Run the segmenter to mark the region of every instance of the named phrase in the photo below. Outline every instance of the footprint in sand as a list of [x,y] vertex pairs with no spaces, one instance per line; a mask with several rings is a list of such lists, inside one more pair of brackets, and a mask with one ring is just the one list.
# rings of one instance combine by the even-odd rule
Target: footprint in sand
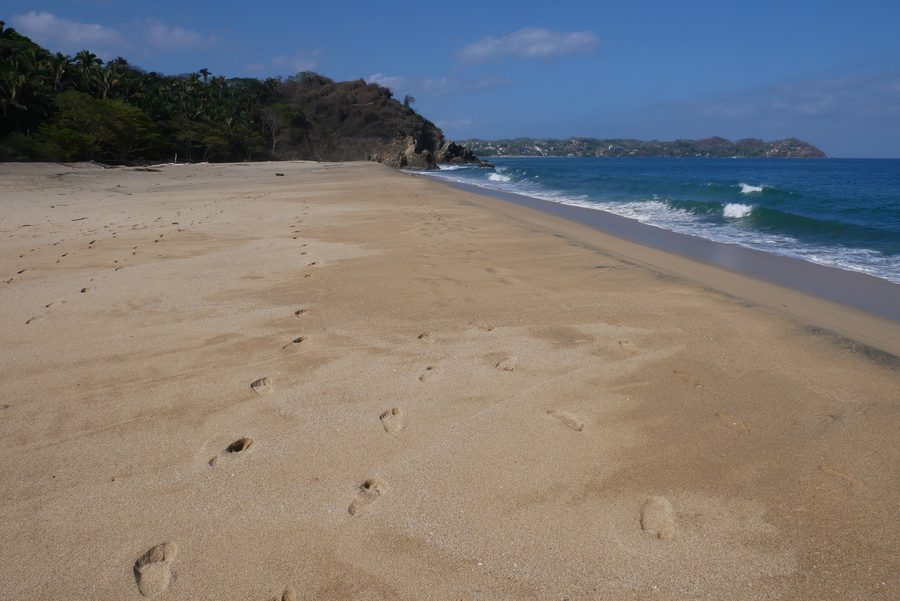
[[438,366],[428,366],[423,374],[419,376],[419,380],[423,382],[428,382],[438,377],[443,373],[443,369]]
[[66,301],[53,301],[44,306],[47,308],[51,308],[59,305],[65,302]]
[[299,347],[302,343],[306,342],[308,338],[304,335],[293,340],[285,346],[281,347],[286,350]]
[[389,433],[394,433],[400,431],[406,427],[402,410],[397,407],[395,407],[381,414],[380,419],[385,431]]
[[702,384],[699,379],[694,376],[693,375],[681,370],[673,370],[673,374],[679,376],[682,380],[693,387],[702,387]]
[[619,344],[621,348],[630,354],[635,354],[638,352],[637,348],[634,343],[627,339],[622,339],[624,340],[619,340]]
[[285,589],[281,595],[277,595],[268,601],[297,601],[298,597],[296,592],[294,588],[289,586]]
[[750,434],[750,429],[743,420],[732,414],[720,411],[715,413],[715,414],[725,426],[739,434]]
[[164,591],[168,586],[172,577],[171,564],[177,552],[177,546],[173,543],[164,542],[151,548],[136,560],[134,568],[135,579],[140,593],[146,597],[152,597]]
[[649,533],[662,540],[671,541],[675,540],[676,536],[676,526],[674,509],[670,501],[664,497],[660,496],[654,496],[646,500],[641,509],[640,523],[642,530]]
[[298,310],[294,312],[294,314],[295,316],[300,317],[304,315],[308,312],[308,309],[298,309]]
[[254,445],[253,439],[246,437],[242,437],[233,442],[219,455],[210,460],[209,465],[214,467],[222,460],[232,459],[245,454],[251,450]]
[[546,412],[560,421],[569,428],[577,432],[580,432],[584,430],[585,425],[583,420],[574,414],[565,411],[554,409],[550,409]]
[[273,390],[272,384],[270,378],[264,377],[255,381],[250,385],[252,390],[258,394],[272,394]]
[[418,339],[421,340],[423,343],[428,344],[432,344],[434,343],[434,339],[433,335],[429,332],[419,334]]
[[94,289],[91,287],[85,287],[80,290],[81,293],[89,293],[93,291]]
[[27,326],[27,324],[30,324],[41,321],[45,318],[44,317],[39,315],[29,319],[25,322]]
[[496,368],[502,371],[514,371],[517,367],[518,363],[518,359],[514,356],[509,356],[496,364]]
[[872,497],[871,491],[868,485],[857,477],[842,471],[825,466],[818,466],[821,471],[835,479],[848,491],[853,495],[871,499]]
[[361,515],[369,505],[373,503],[387,492],[387,485],[383,480],[376,478],[372,478],[364,481],[360,487],[357,497],[351,504],[348,509],[350,514],[356,516]]

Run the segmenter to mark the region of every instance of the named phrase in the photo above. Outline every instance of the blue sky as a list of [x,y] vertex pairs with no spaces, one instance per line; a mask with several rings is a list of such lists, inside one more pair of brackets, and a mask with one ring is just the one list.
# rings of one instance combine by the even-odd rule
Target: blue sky
[[207,69],[216,75],[266,77],[312,70],[337,80],[364,79],[391,87],[397,97],[414,96],[416,110],[440,126],[450,139],[518,137],[626,137],[666,140],[720,136],[732,139],[755,137],[771,140],[795,136],[817,145],[832,157],[900,157],[900,3],[895,0],[666,1],[622,0],[564,1],[498,0],[467,3],[397,2],[393,0],[340,2],[203,0],[136,2],[129,0],[6,0],[0,19],[50,50],[73,54],[85,47],[107,60],[120,55],[146,70],[175,74]]

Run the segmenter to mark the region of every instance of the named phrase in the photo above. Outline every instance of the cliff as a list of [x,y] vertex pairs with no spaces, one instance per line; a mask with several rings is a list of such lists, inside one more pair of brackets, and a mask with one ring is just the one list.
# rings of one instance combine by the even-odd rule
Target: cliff
[[281,83],[279,92],[294,109],[302,114],[307,122],[304,135],[293,144],[285,145],[280,152],[280,158],[331,160],[371,160],[400,168],[423,169],[435,169],[438,163],[461,163],[480,164],[481,160],[465,147],[446,140],[441,130],[410,107],[412,99],[408,97],[402,103],[394,98],[392,91],[379,85],[362,81],[335,82],[323,76],[312,74],[306,74]]

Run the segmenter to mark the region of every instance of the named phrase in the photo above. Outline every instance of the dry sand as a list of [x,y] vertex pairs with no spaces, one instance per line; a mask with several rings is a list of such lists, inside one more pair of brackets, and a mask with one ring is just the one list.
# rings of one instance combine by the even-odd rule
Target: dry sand
[[[0,165],[0,331],[3,399],[0,403],[0,599],[488,599],[898,599],[900,593],[900,360],[829,332],[843,332],[897,354],[899,325],[637,247],[576,224],[372,164],[297,164],[161,166],[154,171],[63,165]],[[740,289],[767,290],[769,302],[741,300]]]

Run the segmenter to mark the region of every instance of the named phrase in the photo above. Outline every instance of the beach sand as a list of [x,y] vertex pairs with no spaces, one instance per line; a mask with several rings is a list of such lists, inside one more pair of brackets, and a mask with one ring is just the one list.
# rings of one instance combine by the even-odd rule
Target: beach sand
[[88,165],[0,164],[0,357],[3,397],[0,401],[0,599],[447,599],[900,599],[900,325],[606,235],[586,226],[370,163],[338,164],[295,162],[101,169]]

